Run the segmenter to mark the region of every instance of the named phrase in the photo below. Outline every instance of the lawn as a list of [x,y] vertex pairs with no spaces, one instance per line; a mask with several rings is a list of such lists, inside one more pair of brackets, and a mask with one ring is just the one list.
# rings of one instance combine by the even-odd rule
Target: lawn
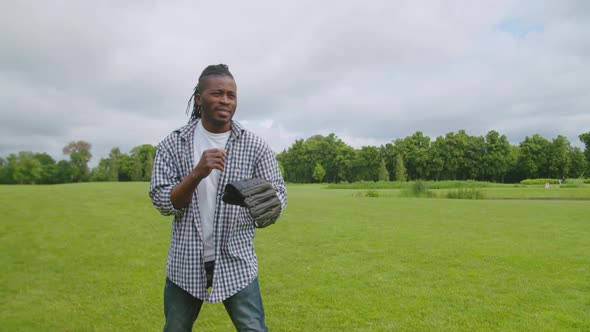
[[[274,331],[521,331],[590,330],[590,202],[581,200],[475,200],[400,198],[394,195],[372,198],[354,194],[359,190],[329,190],[317,185],[289,185],[288,209],[277,224],[257,232],[256,243],[260,266],[260,277],[269,328]],[[169,218],[158,215],[149,202],[146,183],[93,183],[47,186],[0,186],[0,248],[2,256],[0,331],[160,331],[163,323],[162,304],[164,269],[169,238]],[[230,331],[232,326],[222,305],[205,304],[195,329],[209,331]],[[545,196],[545,188],[491,187],[484,190],[497,192],[495,198],[521,198]],[[568,198],[588,198],[587,188],[560,188]]]

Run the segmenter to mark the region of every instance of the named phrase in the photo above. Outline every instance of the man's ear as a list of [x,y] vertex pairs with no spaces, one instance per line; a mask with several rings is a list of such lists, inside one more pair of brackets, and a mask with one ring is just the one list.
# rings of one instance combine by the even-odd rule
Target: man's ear
[[194,97],[194,103],[199,107],[201,107],[201,98],[200,94],[195,94]]

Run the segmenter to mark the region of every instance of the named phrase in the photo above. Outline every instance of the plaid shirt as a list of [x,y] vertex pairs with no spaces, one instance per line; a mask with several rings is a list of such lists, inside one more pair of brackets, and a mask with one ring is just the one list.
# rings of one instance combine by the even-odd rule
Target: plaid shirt
[[[253,245],[255,231],[254,222],[246,208],[223,203],[221,199],[217,199],[214,221],[215,253],[215,270],[211,292],[208,294],[206,287],[206,277],[203,259],[202,229],[196,191],[193,193],[191,202],[186,208],[174,209],[170,196],[172,188],[193,170],[195,166],[193,142],[195,127],[199,120],[192,120],[186,125],[174,131],[158,145],[154,163],[149,192],[153,205],[164,215],[174,215],[166,269],[166,275],[171,281],[197,298],[212,302],[220,302],[235,294],[253,281],[258,272],[257,261]],[[263,140],[232,120],[231,131],[226,147],[225,171],[221,173],[218,189],[218,198],[222,195],[225,186],[228,182],[255,177],[266,179],[275,187],[282,206],[283,211],[286,206],[286,189],[274,154]]]

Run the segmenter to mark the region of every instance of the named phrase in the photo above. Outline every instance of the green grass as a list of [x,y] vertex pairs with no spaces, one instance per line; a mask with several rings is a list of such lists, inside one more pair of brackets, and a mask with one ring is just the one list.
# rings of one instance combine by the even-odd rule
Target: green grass
[[[277,224],[257,232],[256,245],[260,263],[260,277],[268,324],[272,331],[586,331],[590,329],[590,207],[589,201],[563,200],[464,200],[401,198],[396,196],[400,190],[384,190],[385,195],[376,198],[354,195],[360,190],[324,190],[320,185],[289,186],[289,207]],[[160,216],[150,205],[145,183],[104,183],[52,186],[0,186],[0,248],[2,256],[0,331],[159,331],[163,325],[162,302],[165,260],[169,238],[169,219]],[[209,331],[229,331],[232,326],[222,305],[205,304],[195,329]],[[484,190],[505,198],[512,192],[516,199],[545,194],[552,188],[493,186]],[[587,188],[554,188],[559,195],[588,195]]]

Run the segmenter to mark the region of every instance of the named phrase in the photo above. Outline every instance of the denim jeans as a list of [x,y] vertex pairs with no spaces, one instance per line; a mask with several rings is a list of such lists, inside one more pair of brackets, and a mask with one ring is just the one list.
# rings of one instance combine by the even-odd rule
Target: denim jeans
[[[229,298],[223,301],[224,306],[230,317],[238,332],[247,331],[269,331],[265,325],[264,312],[258,279],[256,277],[250,284],[240,291]],[[164,332],[175,332],[179,331],[190,332],[199,314],[203,301],[194,297],[182,289],[166,278],[164,294],[164,309],[166,320],[164,328]],[[213,276],[214,264],[209,261],[206,265],[207,278],[209,287]]]

